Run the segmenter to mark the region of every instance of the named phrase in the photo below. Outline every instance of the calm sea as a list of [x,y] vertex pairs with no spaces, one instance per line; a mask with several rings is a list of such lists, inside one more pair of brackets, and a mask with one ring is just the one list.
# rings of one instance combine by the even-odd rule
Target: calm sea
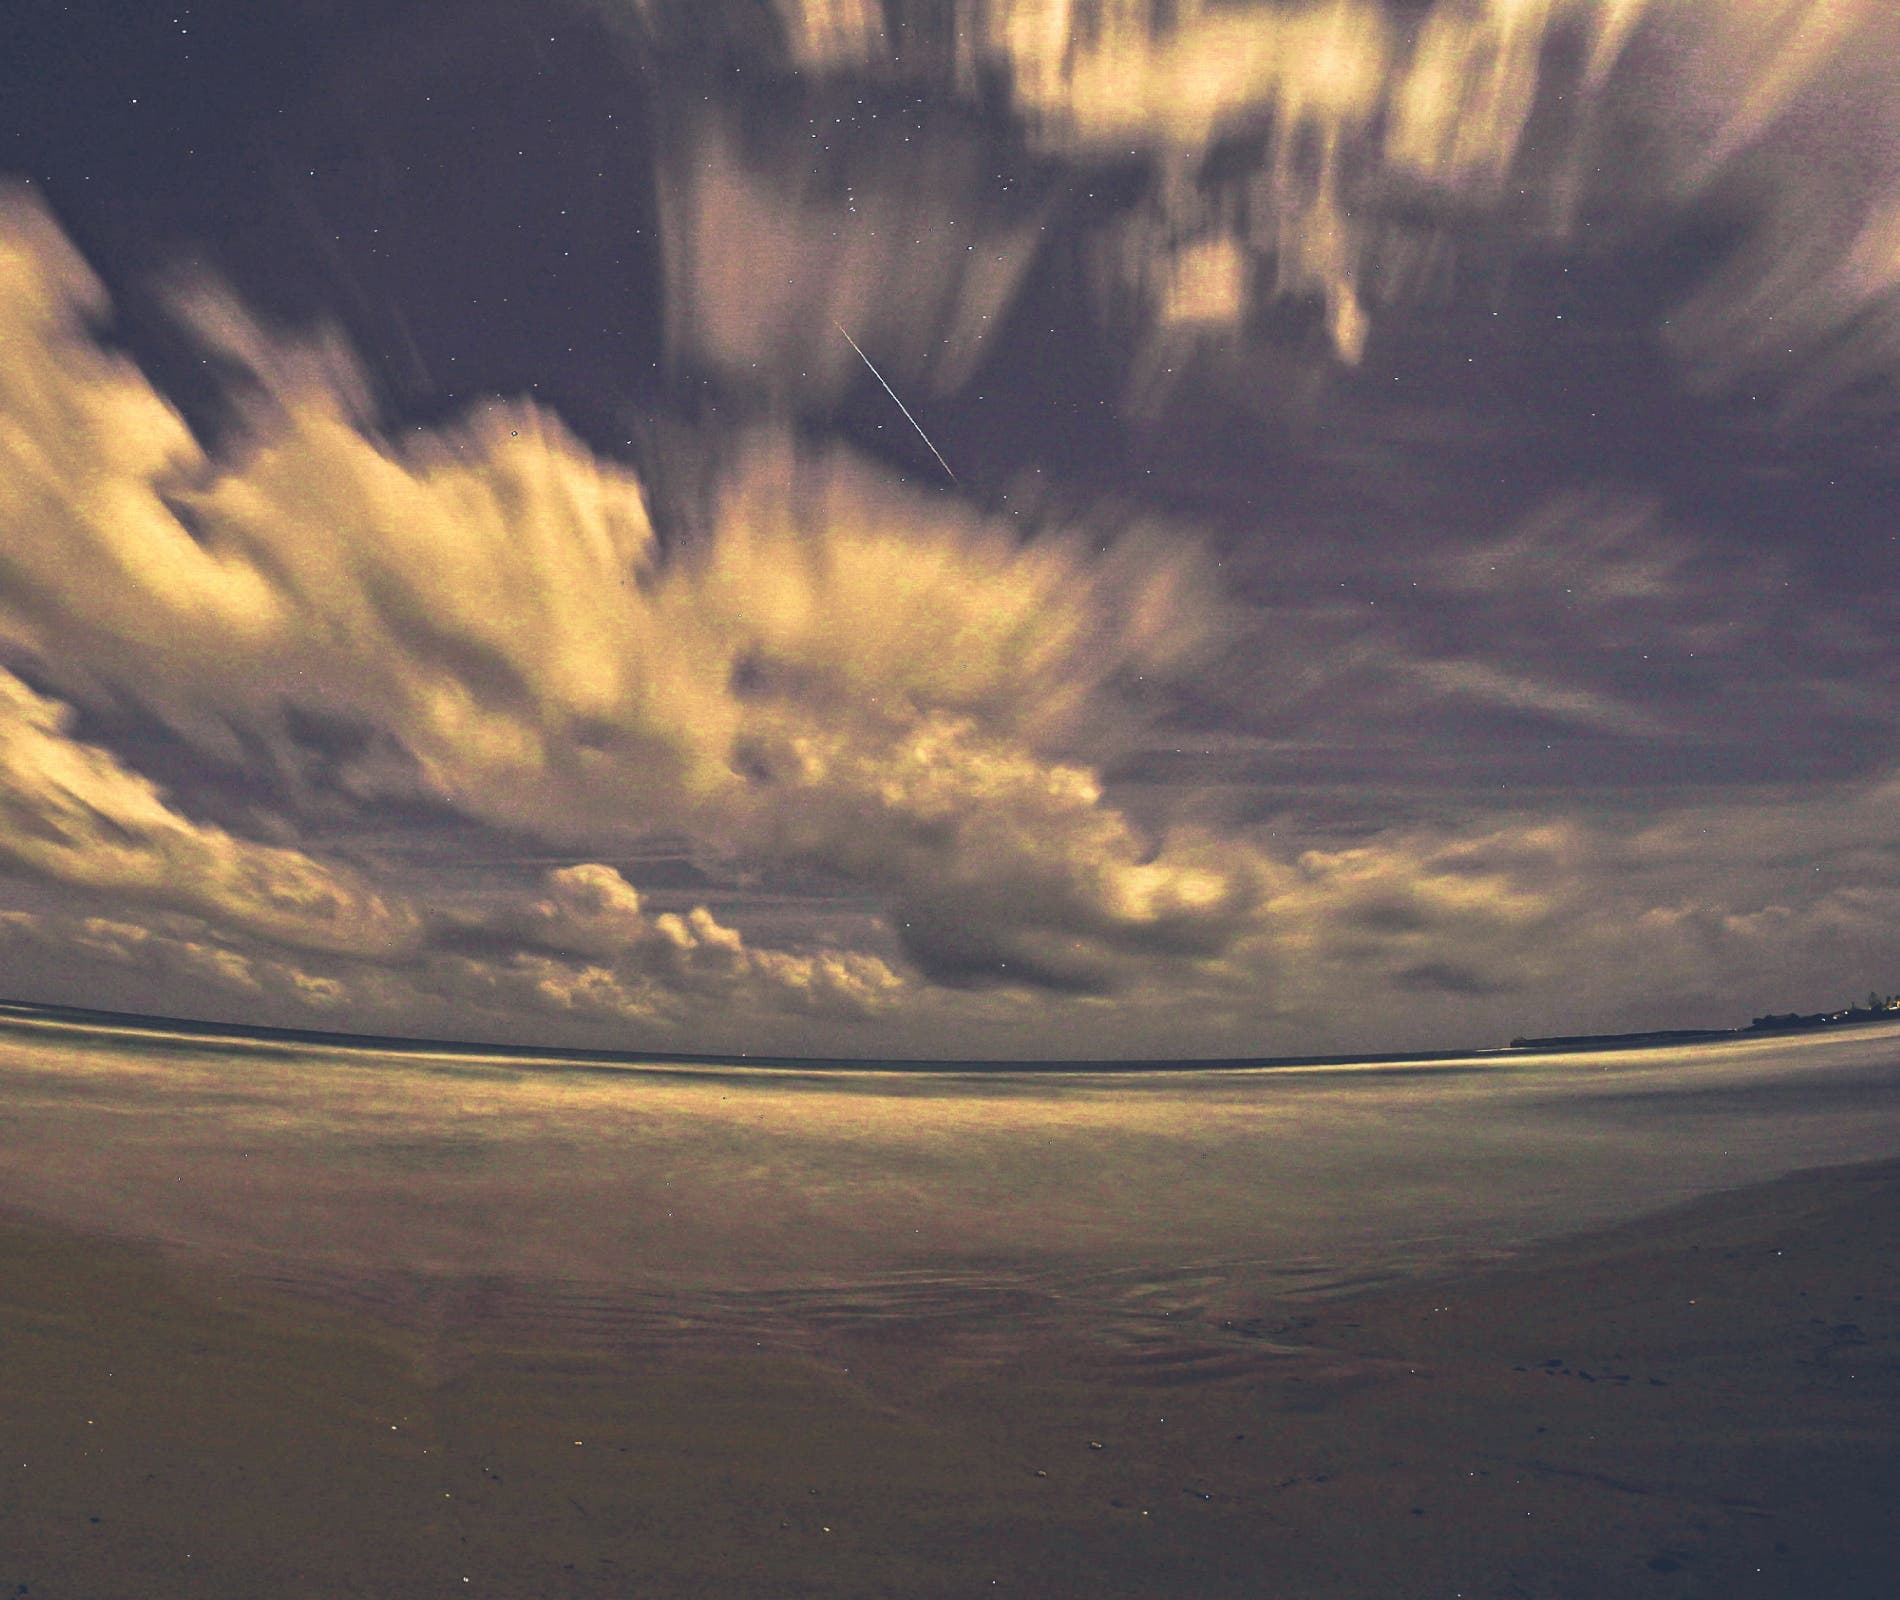
[[1082,1314],[1132,1327],[1161,1318],[1195,1320],[1497,1257],[1535,1241],[1809,1166],[1900,1156],[1900,1024],[1819,1034],[1577,1054],[1482,1054],[1421,1064],[1127,1073],[621,1068],[303,1046],[256,1047],[7,1020],[0,1028],[0,1209],[69,1226],[152,1241],[367,1304],[635,1332],[775,1334],[863,1322]]

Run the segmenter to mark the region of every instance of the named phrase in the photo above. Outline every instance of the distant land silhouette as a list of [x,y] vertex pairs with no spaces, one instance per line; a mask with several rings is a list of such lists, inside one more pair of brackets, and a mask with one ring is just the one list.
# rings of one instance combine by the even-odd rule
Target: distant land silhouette
[[1769,1014],[1754,1018],[1747,1031],[1774,1031],[1813,1028],[1892,1019],[1900,1015],[1900,996],[1881,997],[1871,993],[1865,1006],[1853,1006],[1837,1011],[1809,1014]]
[[542,1046],[257,1025],[0,999],[0,1023],[48,1024],[143,1035],[153,1045],[217,1042],[232,1050],[276,1051],[298,1045],[351,1050],[559,1064],[606,1071],[634,1065],[695,1069],[733,1067],[780,1070],[846,1070],[929,1071],[1026,1069],[1057,1072],[1205,1071],[1281,1067],[1426,1064],[1483,1055],[1621,1048],[1658,1048],[1765,1033],[1810,1030],[1900,1019],[1900,996],[1869,996],[1868,1004],[1809,1014],[1768,1014],[1754,1018],[1745,1028],[1657,1030],[1626,1033],[1513,1037],[1507,1045],[1401,1052],[1212,1058],[919,1058],[798,1056]]
[[1705,1030],[1674,1030],[1643,1033],[1512,1038],[1510,1049],[1582,1049],[1627,1046],[1678,1044],[1750,1034],[1807,1030],[1900,1019],[1900,996],[1870,994],[1866,1004],[1810,1014],[1792,1013],[1766,1014],[1756,1017],[1744,1028]]

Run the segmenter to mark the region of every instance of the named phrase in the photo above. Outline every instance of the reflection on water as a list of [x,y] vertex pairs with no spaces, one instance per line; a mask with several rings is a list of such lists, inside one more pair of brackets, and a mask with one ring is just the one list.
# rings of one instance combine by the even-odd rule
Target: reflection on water
[[1805,1166],[1900,1155],[1900,1025],[1639,1051],[1468,1057],[1430,1065],[1114,1073],[580,1069],[566,1065],[292,1046],[246,1049],[7,1019],[0,1027],[0,1206],[66,1224],[159,1240],[399,1314],[663,1338],[724,1332],[761,1339],[886,1325],[971,1348],[1085,1311],[1131,1362],[1194,1362],[1175,1329],[1246,1331],[1246,1308],[1447,1266]]

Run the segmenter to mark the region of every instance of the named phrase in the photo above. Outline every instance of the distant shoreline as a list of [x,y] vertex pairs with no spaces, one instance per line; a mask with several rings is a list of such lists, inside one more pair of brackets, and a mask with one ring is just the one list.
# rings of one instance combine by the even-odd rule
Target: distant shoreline
[[1900,1009],[1852,1007],[1833,1012],[1769,1014],[1757,1018],[1743,1028],[1691,1030],[1662,1030],[1639,1033],[1512,1038],[1508,1050],[1580,1050],[1606,1048],[1679,1045],[1728,1038],[1750,1037],[1851,1027],[1884,1022],[1900,1022]]
[[559,1064],[603,1070],[634,1066],[754,1069],[772,1071],[1028,1071],[1082,1074],[1212,1071],[1345,1066],[1420,1066],[1518,1054],[1579,1052],[1602,1049],[1659,1049],[1723,1040],[1900,1021],[1900,1011],[1850,1011],[1759,1018],[1746,1028],[1644,1031],[1634,1033],[1515,1037],[1506,1045],[1423,1051],[1208,1058],[907,1058],[794,1056],[526,1045],[258,1025],[0,999],[0,1030],[14,1025],[67,1027],[106,1033],[130,1033],[156,1041],[202,1041],[274,1051],[298,1045],[365,1052]]

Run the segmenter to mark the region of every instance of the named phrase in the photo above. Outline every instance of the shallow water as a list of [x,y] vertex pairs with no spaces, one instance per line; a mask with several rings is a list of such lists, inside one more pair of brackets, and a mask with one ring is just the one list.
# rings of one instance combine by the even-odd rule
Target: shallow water
[[1443,1269],[1802,1167],[1900,1155],[1900,1025],[1641,1050],[1454,1058],[1423,1064],[1115,1073],[578,1067],[567,1064],[144,1036],[10,1019],[0,1025],[0,1207],[64,1225],[157,1241],[375,1306],[505,1324],[528,1320],[651,1338],[818,1327],[955,1326],[965,1337],[1085,1313],[1141,1360],[1146,1328],[1211,1325],[1261,1305]]

